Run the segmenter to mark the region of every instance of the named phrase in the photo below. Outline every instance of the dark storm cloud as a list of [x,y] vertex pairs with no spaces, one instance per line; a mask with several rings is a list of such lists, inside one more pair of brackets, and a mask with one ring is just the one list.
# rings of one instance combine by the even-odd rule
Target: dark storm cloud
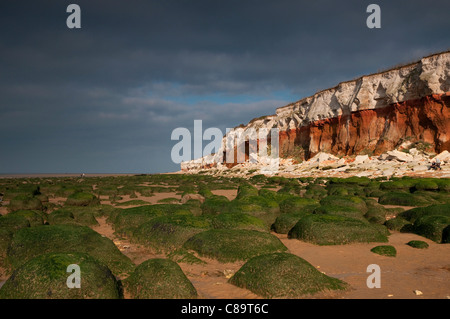
[[[191,128],[195,119],[204,119],[204,127],[216,126],[222,129],[244,123],[257,116],[274,113],[275,108],[346,80],[403,62],[414,60],[430,53],[446,49],[449,45],[450,5],[449,1],[374,1],[382,7],[382,29],[370,31],[366,26],[366,8],[370,1],[234,1],[169,1],[4,1],[0,5],[0,132],[2,139],[0,158],[0,172],[156,172],[179,169],[170,159],[170,150],[174,143],[170,138],[171,130],[180,126]],[[82,10],[82,29],[70,31],[65,25],[67,5],[71,3],[78,3]]]

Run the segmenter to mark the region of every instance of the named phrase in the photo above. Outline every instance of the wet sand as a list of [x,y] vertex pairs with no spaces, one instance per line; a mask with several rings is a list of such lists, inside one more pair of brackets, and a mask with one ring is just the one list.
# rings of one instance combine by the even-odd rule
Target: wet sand
[[[414,234],[394,232],[389,237],[389,243],[367,243],[331,246],[319,246],[293,239],[287,239],[286,235],[275,234],[288,248],[290,252],[303,258],[328,275],[343,280],[351,285],[351,290],[338,294],[338,298],[349,298],[353,299],[366,298],[374,299],[393,298],[420,298],[431,298],[444,299],[450,296],[450,245],[444,244],[438,244],[430,240]],[[367,267],[370,263],[380,265],[381,273],[381,288],[368,289],[366,282],[368,276]],[[369,250],[378,245],[393,245],[397,251],[397,257],[380,256]],[[405,244],[412,240],[421,240],[429,243],[429,248],[425,249],[413,248]],[[415,295],[414,290],[419,290],[424,294],[420,296]]]
[[237,193],[237,189],[233,189],[231,190],[212,190],[211,192],[215,195],[224,196],[228,198],[229,200],[233,200],[236,197]]
[[[341,279],[350,285],[350,289],[343,292],[323,292],[306,298],[365,299],[383,299],[387,298],[416,299],[443,299],[450,298],[450,244],[439,244],[418,235],[405,233],[393,232],[389,237],[389,243],[363,243],[333,246],[319,246],[294,239],[288,239],[286,235],[271,233],[280,239],[290,252],[306,260],[319,270],[330,276]],[[213,259],[201,258],[206,264],[194,265],[179,263],[184,272],[197,290],[199,298],[214,299],[256,299],[261,298],[248,290],[236,287],[228,283],[228,278],[242,266],[245,262],[221,263]],[[91,227],[97,232],[113,241],[117,247],[137,265],[150,258],[166,258],[165,254],[157,253],[143,246],[135,244],[124,238],[118,238],[114,233],[112,226],[106,223],[106,217],[98,218],[99,226]],[[381,288],[368,288],[366,282],[368,275],[367,266],[371,264],[378,264],[381,269]],[[173,192],[157,193],[150,197],[145,197],[138,194],[137,200],[142,200],[155,205],[159,200],[172,197],[180,200],[181,196]],[[370,251],[374,246],[387,244],[392,245],[397,249],[397,257],[388,257],[375,254]],[[428,249],[416,249],[405,244],[411,240],[421,240],[430,244]],[[237,190],[213,190],[213,194],[226,196],[230,200],[235,198]],[[50,198],[51,202],[62,204],[65,198]],[[101,196],[102,203],[110,205],[109,196]],[[5,275],[2,276],[0,270],[0,286],[6,279]],[[132,199],[126,194],[120,202],[124,202]],[[422,295],[415,295],[416,290],[422,291]],[[133,206],[117,206],[124,209]],[[407,209],[412,207],[400,206]]]
[[[437,244],[432,241],[414,234],[393,232],[389,238],[389,243],[367,243],[331,246],[319,246],[294,239],[288,239],[287,235],[273,234],[279,238],[287,248],[289,252],[306,260],[319,270],[330,276],[343,280],[351,286],[349,290],[342,292],[323,292],[306,298],[365,299],[383,299],[387,298],[412,299],[443,299],[450,298],[450,245],[442,244]],[[213,259],[201,258],[206,264],[199,265],[179,264],[198,292],[199,298],[214,299],[256,299],[261,298],[248,290],[236,287],[228,283],[228,278],[242,266],[245,262],[221,263]],[[132,243],[125,239],[116,239],[112,227],[106,223],[106,218],[98,218],[100,225],[92,228],[98,232],[113,240],[120,250],[132,260],[137,265],[150,258],[165,258],[165,254],[157,254],[146,248]],[[378,264],[381,269],[381,288],[368,288],[366,282],[368,275],[367,266],[371,264]],[[397,249],[397,257],[388,257],[375,254],[370,251],[374,246],[387,244],[392,245]],[[429,249],[416,249],[405,244],[411,240],[422,240],[429,244]],[[414,290],[419,290],[424,294],[416,295]]]

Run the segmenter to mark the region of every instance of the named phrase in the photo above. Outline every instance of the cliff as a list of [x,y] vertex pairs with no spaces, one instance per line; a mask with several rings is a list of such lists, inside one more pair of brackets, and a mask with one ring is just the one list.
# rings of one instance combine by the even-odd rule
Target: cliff
[[[330,153],[336,155],[354,155],[359,154],[378,155],[394,149],[406,141],[420,141],[429,145],[431,151],[438,153],[450,149],[450,52],[444,52],[426,57],[417,62],[378,73],[361,77],[354,80],[340,83],[336,86],[277,109],[275,114],[250,121],[243,130],[278,127],[279,131],[280,157],[285,158],[294,158],[298,161],[307,160],[320,152]],[[218,155],[210,155],[199,159],[181,164],[183,170],[194,168],[218,166]],[[220,152],[224,150],[225,140],[224,136]]]

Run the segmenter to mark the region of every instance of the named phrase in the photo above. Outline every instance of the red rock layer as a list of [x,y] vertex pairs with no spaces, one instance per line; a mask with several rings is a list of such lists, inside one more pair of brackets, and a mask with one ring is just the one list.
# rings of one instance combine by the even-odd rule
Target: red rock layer
[[405,140],[422,141],[430,144],[432,149],[437,153],[450,149],[450,92],[440,95],[431,95],[420,99],[391,104],[384,108],[357,111],[350,114],[313,122],[306,126],[280,132],[280,157],[295,156],[306,160],[319,152],[325,152],[337,155],[348,155],[364,153],[377,155],[396,148]]

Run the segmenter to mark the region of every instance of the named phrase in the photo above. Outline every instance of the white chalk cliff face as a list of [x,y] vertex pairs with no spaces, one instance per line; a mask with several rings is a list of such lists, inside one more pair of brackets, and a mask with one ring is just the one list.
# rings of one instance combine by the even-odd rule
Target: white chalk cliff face
[[361,77],[355,80],[341,83],[333,88],[322,91],[289,105],[277,109],[276,113],[280,131],[306,125],[311,122],[344,115],[348,111],[353,112],[370,109],[382,108],[395,103],[418,99],[433,94],[443,94],[450,91],[450,52],[424,58],[419,62],[410,65],[380,73]]
[[[249,122],[243,129],[279,128],[280,156],[285,157],[293,157],[307,159],[322,151],[338,155],[367,154],[379,154],[393,149],[407,139],[430,143],[436,152],[450,150],[450,51],[426,57],[415,63],[341,83],[336,86],[277,109],[275,115],[265,116]],[[221,167],[221,152],[225,151],[226,140],[224,136],[221,150],[216,154],[181,164],[182,171],[202,167]]]

